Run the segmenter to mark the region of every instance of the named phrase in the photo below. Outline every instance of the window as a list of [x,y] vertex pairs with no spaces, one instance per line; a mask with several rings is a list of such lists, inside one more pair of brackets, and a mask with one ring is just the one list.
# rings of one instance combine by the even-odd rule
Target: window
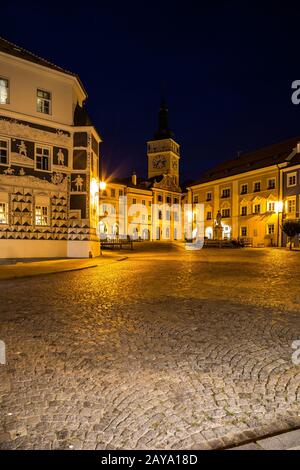
[[275,202],[268,202],[268,206],[267,204],[268,210],[270,212],[275,212]]
[[222,218],[229,218],[230,216],[230,209],[228,208],[224,209],[222,209]]
[[179,201],[178,198],[174,198],[174,204],[178,204]]
[[296,212],[296,200],[294,199],[289,199],[287,202],[287,211],[288,213],[292,213]]
[[111,197],[114,198],[115,196],[115,189],[111,189]]
[[169,238],[170,236],[170,230],[168,226],[166,229],[166,238]]
[[268,224],[267,227],[267,234],[269,235],[273,235],[275,232],[275,225],[273,224]]
[[206,195],[206,201],[211,201],[212,199],[212,193],[210,192],[209,191]]
[[133,198],[132,203],[135,204],[137,203],[136,198]]
[[158,212],[158,219],[161,220],[162,220],[162,212],[160,209]]
[[0,104],[8,104],[9,102],[9,82],[7,79],[0,77]]
[[241,235],[242,237],[246,237],[248,232],[248,231],[247,227],[241,227]]
[[198,196],[194,196],[194,203],[197,204],[199,200],[199,197]]
[[275,189],[276,185],[276,181],[275,178],[271,178],[273,179],[269,179],[268,182],[268,187],[269,191],[271,189]]
[[8,204],[4,202],[0,202],[0,224],[8,224]]
[[221,198],[226,198],[230,197],[230,188],[226,188],[222,190]]
[[207,217],[206,218],[207,220],[211,220],[212,218],[212,212],[210,211],[207,212]]
[[174,212],[174,221],[176,221],[176,223],[179,219],[178,212]]
[[158,201],[161,202],[162,202],[162,196],[160,195],[158,195]]
[[248,193],[248,184],[243,184],[241,187],[241,194],[243,195]]
[[8,165],[8,144],[9,144],[8,140],[0,139],[0,164]]
[[142,205],[146,206],[144,205],[146,205],[146,201],[144,200],[142,200]]
[[152,203],[150,200],[148,204],[149,206],[150,208],[152,204]]
[[51,114],[51,94],[50,92],[39,89],[37,91],[37,111],[41,113],[47,114]]
[[254,185],[254,192],[260,192],[261,190],[261,182],[259,181],[257,182],[255,182]]
[[254,207],[254,213],[256,214],[260,214],[261,209],[261,205],[259,204],[255,204]]
[[169,196],[166,197],[166,202],[169,203],[171,203],[171,197]]
[[48,224],[48,207],[46,206],[36,206],[35,209],[35,223],[36,225],[47,226]]
[[168,209],[166,212],[166,220],[169,221],[171,220],[170,212]]
[[123,190],[120,189],[119,192],[119,197],[123,196],[124,195]]
[[47,147],[36,147],[36,156],[35,154],[36,160],[36,169],[44,171],[50,171],[50,149]]
[[295,173],[291,173],[287,175],[287,187],[291,187],[296,186],[297,182],[297,174]]
[[241,209],[241,214],[242,216],[246,216],[247,214],[247,206],[242,206]]

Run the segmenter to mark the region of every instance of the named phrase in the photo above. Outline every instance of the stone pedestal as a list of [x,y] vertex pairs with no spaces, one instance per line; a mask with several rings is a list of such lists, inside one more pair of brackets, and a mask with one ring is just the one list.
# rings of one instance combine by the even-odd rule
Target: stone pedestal
[[218,240],[218,241],[223,239],[223,227],[220,225],[214,227],[214,240]]

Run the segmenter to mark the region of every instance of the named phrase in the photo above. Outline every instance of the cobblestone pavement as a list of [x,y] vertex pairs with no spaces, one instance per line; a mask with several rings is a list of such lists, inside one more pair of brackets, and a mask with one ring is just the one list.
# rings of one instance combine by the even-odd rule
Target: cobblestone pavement
[[5,341],[7,349],[7,365],[0,365],[0,449],[149,449],[202,449],[228,446],[265,434],[300,426],[300,366],[292,363],[292,342],[300,338],[299,298],[300,253],[278,250],[220,250],[210,249],[187,253],[182,248],[157,245],[147,252],[149,245],[142,245],[122,261],[88,270],[0,282],[0,339]]

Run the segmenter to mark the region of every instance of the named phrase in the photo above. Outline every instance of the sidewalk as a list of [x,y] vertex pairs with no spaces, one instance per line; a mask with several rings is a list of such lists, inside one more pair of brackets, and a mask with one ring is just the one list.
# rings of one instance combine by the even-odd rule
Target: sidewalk
[[121,253],[106,253],[101,256],[89,259],[74,259],[28,260],[27,259],[21,260],[3,260],[0,264],[0,281],[3,280],[49,274],[87,269],[88,269],[109,264],[127,256]]
[[243,445],[228,449],[229,450],[300,450],[300,429],[296,429],[288,432],[265,438],[260,439]]

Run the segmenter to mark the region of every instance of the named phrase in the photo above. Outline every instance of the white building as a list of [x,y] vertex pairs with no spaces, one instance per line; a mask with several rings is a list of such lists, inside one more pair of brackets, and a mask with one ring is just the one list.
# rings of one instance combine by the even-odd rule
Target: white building
[[99,199],[98,195],[99,175],[99,146],[101,139],[86,113],[84,106],[87,94],[78,76],[55,65],[5,40],[0,38],[0,258],[50,257],[84,257],[99,255],[99,242],[95,232],[99,217]]

